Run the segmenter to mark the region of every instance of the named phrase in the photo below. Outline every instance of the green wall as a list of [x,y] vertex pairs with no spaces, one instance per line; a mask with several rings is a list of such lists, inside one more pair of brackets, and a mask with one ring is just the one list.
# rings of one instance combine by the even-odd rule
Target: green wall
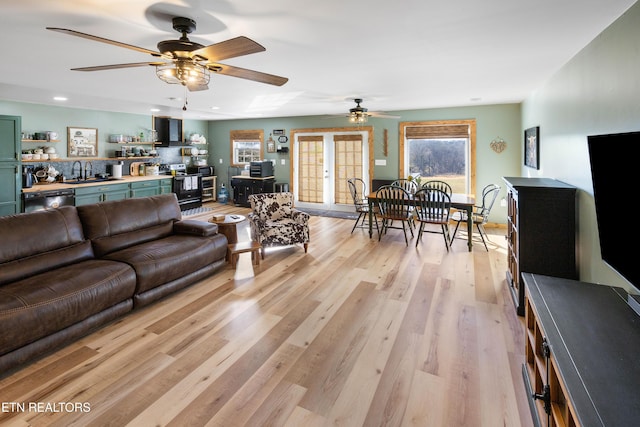
[[[477,123],[477,136],[476,159],[477,170],[476,183],[476,194],[489,183],[496,183],[502,187],[501,198],[505,193],[501,176],[516,176],[520,173],[521,143],[520,104],[498,105],[399,111],[392,114],[401,115],[401,119],[391,119],[371,118],[366,126],[372,126],[374,134],[374,157],[378,160],[386,160],[386,166],[374,166],[374,178],[387,179],[397,178],[399,173],[398,124],[403,121],[458,119],[475,119]],[[287,137],[292,129],[347,127],[352,127],[345,118],[330,118],[319,116],[306,116],[263,119],[216,121],[209,122],[210,161],[215,165],[219,183],[223,182],[229,186],[228,171],[230,159],[230,130],[263,129],[266,140],[274,129],[284,129]],[[291,164],[290,154],[265,153],[265,159],[276,159],[276,182],[289,182],[289,172]],[[506,220],[506,208],[496,204],[490,218],[491,222],[504,224]],[[490,142],[499,137],[507,141],[507,149],[499,154],[490,149]],[[383,155],[383,139],[384,129],[388,129],[388,156]],[[283,146],[291,147],[291,140]]]
[[[58,133],[60,141],[56,143],[47,144],[55,147],[60,156],[65,158],[67,150],[67,127],[85,127],[98,129],[98,157],[111,157],[118,146],[107,142],[110,134],[138,135],[152,128],[152,115],[140,115],[61,107],[54,107],[37,104],[13,102],[0,100],[0,114],[22,116],[22,130],[31,133],[43,131],[53,131]],[[186,120],[183,127],[186,138],[192,133],[207,135],[207,125],[206,121]],[[29,143],[23,143],[23,149],[36,148],[39,144]]]
[[[600,255],[587,143],[587,135],[636,131],[640,130],[640,2],[636,4],[588,45],[541,87],[525,100],[522,107],[522,128],[540,125],[540,141],[541,145],[540,170],[522,167],[522,176],[540,176],[557,178],[578,187],[579,233],[579,263],[581,280],[617,286],[630,290],[630,285],[602,261]],[[626,184],[616,182],[612,175],[612,185]],[[625,225],[621,214],[621,232]],[[621,213],[626,209],[621,205]]]

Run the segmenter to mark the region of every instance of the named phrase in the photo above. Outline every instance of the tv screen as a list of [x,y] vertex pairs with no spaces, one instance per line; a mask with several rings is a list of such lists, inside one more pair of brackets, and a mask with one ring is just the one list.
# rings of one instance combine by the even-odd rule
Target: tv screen
[[636,222],[639,214],[632,205],[640,164],[640,132],[588,136],[588,145],[601,254],[603,260],[620,274],[636,288],[640,290],[640,260],[633,249],[640,238],[640,227]]

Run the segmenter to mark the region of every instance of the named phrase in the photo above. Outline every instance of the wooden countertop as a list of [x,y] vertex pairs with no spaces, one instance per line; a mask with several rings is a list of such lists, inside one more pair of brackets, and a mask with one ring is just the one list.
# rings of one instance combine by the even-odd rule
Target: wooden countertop
[[172,178],[172,175],[162,175],[134,176],[128,175],[118,180],[109,180],[94,182],[90,180],[86,183],[78,184],[73,184],[61,182],[58,182],[50,184],[35,184],[34,187],[22,189],[22,192],[31,192],[55,190],[73,188],[108,185],[146,181]]

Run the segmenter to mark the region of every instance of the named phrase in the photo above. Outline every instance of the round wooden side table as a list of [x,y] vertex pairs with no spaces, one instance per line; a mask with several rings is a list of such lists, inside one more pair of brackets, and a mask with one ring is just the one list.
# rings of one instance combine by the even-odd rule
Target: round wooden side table
[[229,244],[233,244],[238,242],[237,233],[237,224],[247,219],[244,215],[233,214],[229,215],[230,214],[224,216],[224,220],[218,220],[214,217],[209,220],[209,222],[217,224],[219,232],[220,233],[226,236]]

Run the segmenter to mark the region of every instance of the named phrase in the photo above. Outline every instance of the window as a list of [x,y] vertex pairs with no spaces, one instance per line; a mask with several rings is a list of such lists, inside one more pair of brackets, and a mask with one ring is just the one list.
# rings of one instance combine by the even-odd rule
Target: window
[[442,121],[408,122],[400,124],[400,146],[401,152],[400,177],[420,175],[422,182],[429,180],[441,180],[449,183],[455,193],[472,193],[475,188],[475,120],[453,120],[451,121]]
[[230,132],[231,156],[231,166],[243,166],[247,165],[252,161],[260,161],[263,157],[263,144],[264,130],[235,130]]

